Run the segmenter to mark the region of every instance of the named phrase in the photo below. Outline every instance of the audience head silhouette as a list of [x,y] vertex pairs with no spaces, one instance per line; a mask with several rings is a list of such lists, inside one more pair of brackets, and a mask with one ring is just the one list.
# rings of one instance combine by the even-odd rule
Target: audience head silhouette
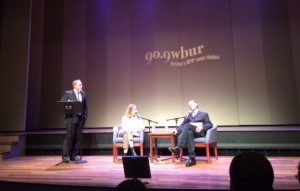
[[233,158],[231,162],[229,171],[230,177],[230,190],[233,191],[273,191],[274,174],[272,166],[268,159],[264,156],[258,153],[252,152],[242,152]]
[[116,187],[115,191],[146,191],[147,189],[145,185],[138,179],[127,179],[123,181]]

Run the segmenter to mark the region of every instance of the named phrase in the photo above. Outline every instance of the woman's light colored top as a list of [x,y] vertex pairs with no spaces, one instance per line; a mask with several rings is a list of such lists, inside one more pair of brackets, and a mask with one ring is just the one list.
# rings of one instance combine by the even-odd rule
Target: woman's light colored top
[[135,133],[140,131],[144,129],[145,128],[143,124],[141,119],[140,119],[136,116],[130,118],[126,116],[123,116],[122,119],[122,130],[121,128],[120,132],[130,131],[131,132],[135,132]]

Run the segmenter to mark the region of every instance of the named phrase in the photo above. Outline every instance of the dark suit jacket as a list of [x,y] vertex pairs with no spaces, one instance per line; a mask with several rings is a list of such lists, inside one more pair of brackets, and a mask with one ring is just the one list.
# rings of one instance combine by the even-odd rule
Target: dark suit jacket
[[207,130],[213,127],[213,126],[209,118],[208,113],[199,111],[198,112],[193,118],[192,113],[189,113],[179,127],[177,128],[178,134],[180,134],[184,128],[185,125],[190,123],[191,122],[201,122],[203,123],[204,135],[205,135]]
[[[81,115],[83,120],[86,120],[88,116],[87,101],[86,95],[85,93],[81,91],[80,93],[82,98],[82,108]],[[62,95],[61,101],[78,101],[75,93],[74,90],[68,90],[70,91],[65,91],[63,97]],[[65,117],[68,118],[68,116]]]

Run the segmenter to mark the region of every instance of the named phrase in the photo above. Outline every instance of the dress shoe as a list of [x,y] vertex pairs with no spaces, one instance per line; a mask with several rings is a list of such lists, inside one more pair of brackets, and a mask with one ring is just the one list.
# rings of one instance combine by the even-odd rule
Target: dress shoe
[[79,164],[80,162],[80,158],[76,157],[72,158],[71,158],[70,162],[75,164]]
[[186,167],[190,167],[191,166],[196,165],[196,160],[193,158],[189,159],[186,163]]
[[70,160],[70,163],[78,164],[82,163],[80,161],[76,160]]
[[70,161],[68,157],[62,157],[62,161],[65,163],[68,163]]
[[173,147],[175,148],[169,147],[168,150],[173,153],[177,155],[179,154],[180,150],[178,147]]
[[71,160],[70,162],[75,164],[79,164],[86,163],[88,161],[86,160]]
[[88,161],[84,160],[83,160],[78,157],[73,157],[75,158],[71,158],[70,162],[76,164],[86,163]]
[[71,160],[74,161],[75,160],[76,161],[80,160],[80,157],[74,156],[76,157],[71,157]]

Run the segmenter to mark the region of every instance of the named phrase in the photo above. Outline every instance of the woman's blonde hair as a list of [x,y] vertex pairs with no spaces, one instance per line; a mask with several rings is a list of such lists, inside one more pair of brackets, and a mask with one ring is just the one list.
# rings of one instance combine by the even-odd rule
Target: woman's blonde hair
[[134,104],[129,104],[125,112],[125,116],[126,116],[130,118],[134,116],[133,112],[132,112],[134,108],[138,107]]

